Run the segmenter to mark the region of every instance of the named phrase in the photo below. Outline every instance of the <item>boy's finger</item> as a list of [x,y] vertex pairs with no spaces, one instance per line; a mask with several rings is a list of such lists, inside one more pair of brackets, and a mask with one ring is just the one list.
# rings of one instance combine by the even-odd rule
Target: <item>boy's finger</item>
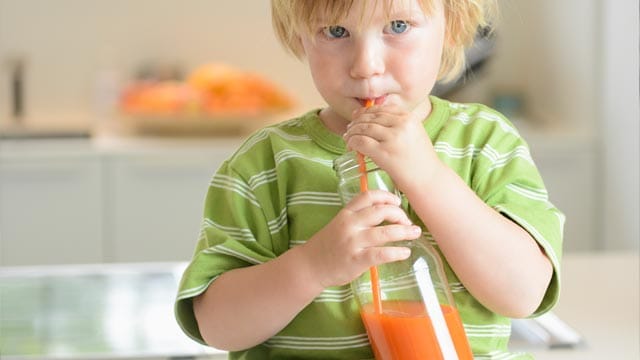
[[375,227],[366,231],[366,240],[369,247],[376,247],[384,245],[391,242],[407,240],[413,240],[419,237],[422,231],[421,228],[415,225],[404,225],[395,224],[391,225],[387,225]]
[[403,110],[395,106],[376,106],[369,108],[362,108],[354,110],[352,114],[352,118],[354,122],[369,121],[386,121],[407,115],[406,111]]
[[399,106],[392,104],[386,105],[376,105],[369,107],[361,107],[356,109],[351,113],[354,115],[358,114],[358,115],[367,113],[370,114],[380,113],[393,114],[404,114],[407,112]]
[[388,204],[398,206],[401,204],[400,198],[394,194],[384,190],[370,190],[360,194],[347,203],[344,208],[348,210],[353,212],[357,212],[365,208],[372,206],[376,204]]
[[356,136],[363,136],[371,138],[377,141],[381,141],[384,139],[389,137],[391,131],[386,127],[377,123],[371,122],[358,122],[351,126],[343,136],[344,140],[349,144],[349,140]]
[[383,223],[410,225],[411,222],[405,212],[401,208],[396,205],[382,204],[378,204],[364,208],[357,212],[358,216],[358,225],[365,227],[375,227]]
[[390,262],[404,260],[408,258],[411,254],[411,249],[404,247],[381,246],[383,247],[373,247],[363,250],[361,259],[364,263],[363,265],[368,267],[375,266]]

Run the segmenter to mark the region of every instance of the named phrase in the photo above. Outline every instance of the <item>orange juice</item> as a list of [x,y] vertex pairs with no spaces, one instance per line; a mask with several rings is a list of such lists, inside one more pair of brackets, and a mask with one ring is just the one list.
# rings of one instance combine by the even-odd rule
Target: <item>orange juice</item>
[[[376,312],[371,303],[366,305],[361,309],[361,315],[364,323],[377,360],[439,360],[443,359],[431,321],[422,302],[415,301],[384,301],[382,305],[382,313]],[[440,305],[459,360],[472,360],[473,358],[457,309],[447,305]]]

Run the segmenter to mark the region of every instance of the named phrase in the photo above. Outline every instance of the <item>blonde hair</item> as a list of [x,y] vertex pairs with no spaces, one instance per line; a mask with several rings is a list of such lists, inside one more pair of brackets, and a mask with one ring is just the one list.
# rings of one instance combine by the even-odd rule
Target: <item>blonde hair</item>
[[[479,28],[489,28],[497,14],[497,0],[443,0],[444,14],[446,20],[445,35],[445,42],[438,79],[444,81],[454,80],[465,67],[465,49],[472,45]],[[283,46],[297,57],[302,58],[304,54],[300,40],[300,34],[310,34],[318,18],[322,14],[330,23],[337,23],[346,16],[354,5],[354,0],[271,0],[273,26],[277,36]],[[367,7],[370,3],[376,6],[382,1],[385,11],[388,15],[391,1],[374,0],[361,1],[362,8]],[[423,11],[428,15],[432,10],[434,0],[419,0]]]

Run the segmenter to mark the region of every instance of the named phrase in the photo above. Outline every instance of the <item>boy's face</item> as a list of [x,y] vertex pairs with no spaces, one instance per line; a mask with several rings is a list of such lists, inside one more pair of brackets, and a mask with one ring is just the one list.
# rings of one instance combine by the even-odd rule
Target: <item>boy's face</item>
[[410,112],[419,111],[428,112],[417,116],[426,116],[430,110],[430,105],[423,106],[436,81],[440,65],[444,41],[445,23],[441,0],[434,1],[432,14],[427,16],[423,11],[418,0],[398,0],[390,2],[390,12],[387,17],[383,4],[371,6],[362,14],[361,2],[371,0],[356,0],[349,14],[337,24],[327,23],[321,20],[311,34],[301,35],[301,41],[316,87],[330,107],[324,113],[323,119],[330,128],[340,130],[350,121],[352,112],[365,104],[366,99],[374,99],[376,105],[395,104]]

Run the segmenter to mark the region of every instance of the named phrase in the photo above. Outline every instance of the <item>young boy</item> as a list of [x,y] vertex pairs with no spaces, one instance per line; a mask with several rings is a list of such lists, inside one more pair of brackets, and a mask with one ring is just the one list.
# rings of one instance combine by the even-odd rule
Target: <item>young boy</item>
[[[373,359],[372,351],[348,283],[374,265],[408,258],[408,249],[391,245],[395,241],[414,239],[423,231],[430,233],[444,257],[458,309],[475,356],[482,359],[529,358],[524,354],[510,354],[507,349],[511,318],[541,314],[551,308],[558,296],[563,216],[547,199],[547,193],[525,144],[511,124],[498,113],[480,104],[455,104],[428,95],[438,79],[452,79],[463,67],[463,51],[472,41],[478,26],[485,26],[494,0],[271,0],[276,33],[288,49],[307,61],[316,86],[328,106],[254,133],[218,170],[208,189],[201,235],[192,261],[183,276],[176,304],[177,319],[186,333],[199,342],[230,351],[230,359],[302,358],[327,359]],[[412,208],[410,219],[398,206],[401,200],[383,191],[368,191],[342,206],[337,191],[337,178],[332,167],[333,160],[350,149],[365,154],[390,175]]]

